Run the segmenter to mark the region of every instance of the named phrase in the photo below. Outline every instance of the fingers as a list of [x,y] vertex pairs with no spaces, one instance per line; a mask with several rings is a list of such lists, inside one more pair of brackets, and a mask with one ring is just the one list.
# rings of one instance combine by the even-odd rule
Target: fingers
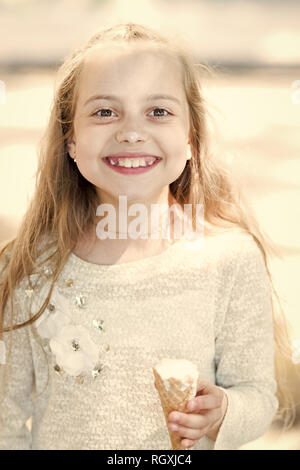
[[[176,412],[171,412],[169,415],[169,420],[168,427],[169,431],[176,432],[181,437],[190,441],[188,447],[194,446],[195,442],[205,436],[210,429],[214,422],[218,421],[220,414],[220,409],[215,409],[213,410],[206,411],[204,415],[198,414],[191,414]],[[177,416],[176,422],[172,419]],[[185,444],[182,442],[183,446]],[[176,430],[174,427],[175,424]]]
[[222,404],[223,396],[222,391],[221,393],[197,396],[188,402],[187,406],[187,410],[189,411],[198,412],[204,409],[212,409],[220,407]]
[[[179,430],[179,426],[183,428],[199,429],[205,428],[215,421],[220,418],[220,412],[217,410],[210,410],[203,414],[190,414],[172,411],[168,417],[170,425],[176,424]],[[174,429],[169,429],[172,430]]]
[[210,425],[203,426],[199,426],[194,428],[192,427],[187,427],[176,423],[177,428],[175,430],[174,428],[174,424],[169,422],[168,427],[169,431],[176,432],[180,437],[191,440],[197,440],[201,438],[207,433],[209,426]]
[[191,411],[196,413],[202,410],[212,409],[216,408],[221,407],[223,399],[224,394],[223,390],[219,387],[210,382],[202,380],[198,380],[197,388],[197,392],[196,396],[187,403],[187,412]]

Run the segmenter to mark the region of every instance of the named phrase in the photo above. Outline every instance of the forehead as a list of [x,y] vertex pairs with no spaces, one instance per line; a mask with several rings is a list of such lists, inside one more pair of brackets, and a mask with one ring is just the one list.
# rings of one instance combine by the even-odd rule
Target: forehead
[[84,102],[91,94],[99,92],[108,94],[116,91],[120,95],[123,93],[142,96],[148,93],[164,93],[174,94],[179,98],[184,99],[184,92],[182,72],[182,68],[178,58],[168,51],[157,45],[149,44],[110,43],[106,45],[98,45],[92,48],[86,53],[80,78],[79,89],[79,101]]

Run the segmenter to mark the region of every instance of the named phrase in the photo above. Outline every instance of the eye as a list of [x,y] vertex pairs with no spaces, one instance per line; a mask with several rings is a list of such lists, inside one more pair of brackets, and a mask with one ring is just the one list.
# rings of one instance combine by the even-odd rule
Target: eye
[[[167,115],[171,115],[171,113],[169,113],[166,109],[162,108],[156,108],[151,111],[152,112],[158,110],[163,111],[165,111],[169,114]],[[160,115],[158,116],[154,116],[160,118],[166,117],[168,116]]]
[[[110,109],[106,108],[102,108],[100,109],[92,115],[97,115],[99,117],[110,117],[112,116],[108,115],[107,116],[107,112],[114,112]],[[103,111],[105,111],[106,116],[105,114],[104,116],[102,115],[103,116],[97,114]]]

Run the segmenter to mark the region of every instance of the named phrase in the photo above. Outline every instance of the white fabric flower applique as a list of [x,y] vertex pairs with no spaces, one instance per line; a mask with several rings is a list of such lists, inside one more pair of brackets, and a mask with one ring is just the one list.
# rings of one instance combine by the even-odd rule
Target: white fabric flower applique
[[98,359],[98,349],[89,336],[88,330],[84,327],[80,325],[73,326],[71,325],[66,325],[61,330],[58,335],[50,340],[50,347],[56,358],[57,364],[62,367],[70,376],[76,376],[87,373],[92,370],[97,363]]
[[[103,353],[109,350],[109,345],[104,345],[102,341],[103,329],[103,320],[95,319],[91,322],[91,331],[85,326],[78,324],[74,324],[74,308],[84,308],[86,304],[86,297],[79,295],[80,299],[84,299],[84,302],[78,302],[78,295],[74,295],[74,302],[72,307],[71,300],[63,295],[54,287],[50,300],[45,310],[39,318],[34,322],[37,332],[43,340],[44,345],[48,350],[52,352],[56,362],[54,368],[55,372],[69,380],[75,377],[78,384],[88,379],[92,381],[99,375],[103,368],[103,364],[99,361]],[[31,307],[32,316],[36,314],[45,300],[49,290],[49,284],[42,285],[38,296],[33,296]],[[97,342],[92,339],[93,335]]]

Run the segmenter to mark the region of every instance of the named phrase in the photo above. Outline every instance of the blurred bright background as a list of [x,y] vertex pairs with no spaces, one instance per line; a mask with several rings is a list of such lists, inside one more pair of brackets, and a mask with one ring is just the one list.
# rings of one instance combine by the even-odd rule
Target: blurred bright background
[[[289,322],[292,340],[300,340],[300,291],[299,287],[300,239],[300,2],[296,0],[202,0],[0,0],[0,242],[13,236],[33,194],[37,157],[37,145],[48,120],[54,87],[55,73],[65,56],[100,27],[126,21],[136,21],[183,39],[192,51],[197,61],[210,65],[217,71],[216,75],[203,77],[203,87],[212,118],[213,144],[220,159],[225,159],[232,172],[243,185],[246,197],[256,214],[262,229],[274,242],[282,256],[271,260],[271,273]],[[293,429],[285,433],[274,427],[264,436],[244,446],[243,449],[300,449],[299,413]],[[293,396],[300,402],[300,386],[292,374],[289,380]]]

